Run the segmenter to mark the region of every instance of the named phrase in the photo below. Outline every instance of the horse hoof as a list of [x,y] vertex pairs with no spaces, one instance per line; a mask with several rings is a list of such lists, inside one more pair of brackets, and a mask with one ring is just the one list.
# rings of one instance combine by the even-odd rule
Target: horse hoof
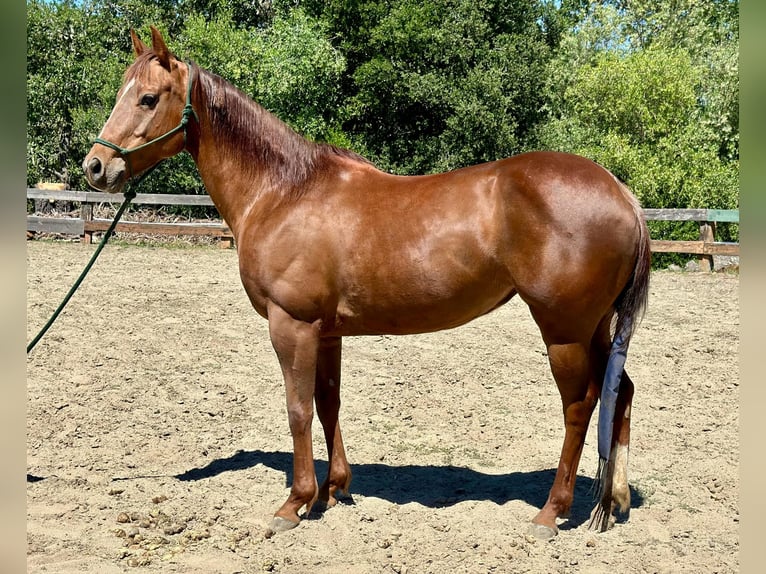
[[321,497],[312,505],[311,510],[312,513],[321,514],[325,512],[331,508],[337,505],[337,500],[333,496],[328,499],[322,499]]
[[548,540],[554,537],[558,534],[558,528],[551,528],[547,526],[540,524],[535,523],[531,523],[528,528],[527,531],[528,534],[539,540]]
[[294,528],[299,525],[299,521],[295,522],[284,518],[280,516],[274,516],[271,522],[269,529],[273,532],[283,532]]

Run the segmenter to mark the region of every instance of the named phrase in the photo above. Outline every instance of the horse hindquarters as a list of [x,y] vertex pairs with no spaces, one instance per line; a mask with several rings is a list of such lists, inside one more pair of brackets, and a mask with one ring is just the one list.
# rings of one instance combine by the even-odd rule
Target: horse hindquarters
[[[608,396],[602,392],[608,387],[613,388],[612,401],[608,407],[602,402],[608,433],[600,432],[609,447],[600,449],[605,455],[605,464],[600,469],[601,499],[593,514],[591,526],[603,531],[613,523],[612,512],[617,506],[624,512],[629,509],[630,497],[627,479],[627,457],[630,434],[630,414],[634,385],[623,369],[628,343],[634,326],[646,302],[650,264],[648,232],[637,205],[632,201],[637,230],[633,237],[635,247],[631,256],[634,262],[622,289],[611,305],[602,299],[598,304],[602,310],[593,304],[573,310],[574,304],[587,300],[588,290],[597,293],[603,290],[604,273],[588,272],[593,279],[585,281],[581,285],[591,285],[588,289],[581,288],[578,296],[570,294],[565,304],[551,304],[555,299],[539,299],[530,303],[530,308],[548,349],[551,370],[561,395],[565,426],[565,436],[557,472],[547,502],[532,522],[535,536],[546,538],[557,534],[556,518],[567,516],[572,503],[577,470],[591,416],[599,399]],[[616,313],[617,328],[622,340],[615,341],[620,352],[614,352],[610,325]],[[604,313],[596,322],[592,317],[595,312]],[[607,369],[611,372],[609,384],[605,384]]]

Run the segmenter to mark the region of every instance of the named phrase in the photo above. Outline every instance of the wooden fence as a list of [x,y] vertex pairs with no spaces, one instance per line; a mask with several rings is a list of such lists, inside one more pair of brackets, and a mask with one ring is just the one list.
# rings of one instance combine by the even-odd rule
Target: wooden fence
[[739,223],[739,210],[699,209],[656,209],[648,208],[643,210],[646,221],[698,221],[700,232],[698,240],[688,241],[651,240],[651,252],[662,252],[694,254],[700,255],[699,261],[701,270],[709,271],[713,270],[713,255],[740,256],[739,242],[715,242],[715,233],[718,223]]
[[[106,203],[123,203],[124,195],[85,191],[27,189],[27,199],[51,201],[71,201],[80,203],[80,217],[65,217],[27,216],[27,232],[57,233],[80,236],[82,243],[91,243],[93,234],[106,232],[112,220],[95,218],[93,214],[94,205]],[[234,237],[228,226],[222,222],[140,222],[120,221],[114,231],[166,235],[189,235],[219,237],[222,247],[233,246]],[[135,205],[173,205],[215,207],[209,195],[137,194],[131,203]]]
[[[644,209],[646,220],[661,221],[697,221],[700,227],[699,239],[692,241],[651,240],[652,252],[666,252],[696,254],[700,256],[701,267],[706,270],[712,269],[712,255],[739,256],[739,243],[715,242],[715,227],[720,223],[739,223],[739,210],[693,209]],[[64,190],[27,189],[27,199],[51,201],[68,201],[80,203],[80,217],[63,217],[27,216],[27,232],[56,233],[79,236],[84,243],[91,243],[93,233],[103,233],[109,227],[111,220],[93,218],[93,207],[98,204],[109,203],[121,203],[124,199],[123,194],[110,194],[99,192]],[[221,222],[119,222],[115,231],[151,234],[176,235],[200,235],[220,238],[222,246],[233,246],[234,237],[227,225]],[[137,194],[132,203],[138,205],[174,205],[215,207],[208,195]]]

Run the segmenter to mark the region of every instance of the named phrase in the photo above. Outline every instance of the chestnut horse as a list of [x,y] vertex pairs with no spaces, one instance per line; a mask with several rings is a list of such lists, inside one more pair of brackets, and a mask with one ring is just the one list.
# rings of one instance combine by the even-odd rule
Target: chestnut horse
[[[339,425],[342,336],[421,333],[456,327],[496,309],[517,294],[529,307],[542,335],[563,406],[565,437],[556,474],[546,504],[532,520],[531,530],[542,539],[558,533],[556,518],[569,514],[578,466],[591,414],[601,398],[599,441],[601,490],[590,526],[603,531],[613,523],[615,507],[626,512],[630,503],[626,469],[633,384],[622,368],[629,339],[647,300],[650,256],[648,232],[637,200],[611,173],[588,159],[564,153],[535,152],[432,176],[400,176],[384,173],[353,152],[306,140],[225,80],[171,54],[159,32],[153,26],[151,49],[130,30],[136,58],[126,72],[111,115],[82,164],[90,184],[98,190],[119,193],[127,181],[185,149],[192,155],[208,192],[236,239],[242,283],[255,310],[268,320],[269,332],[284,378],[289,426],[293,441],[293,481],[289,496],[270,522],[273,531],[293,528],[317,501],[332,507],[340,490],[348,492],[351,476]],[[319,487],[315,474],[311,433],[314,404],[327,441],[329,474]]]

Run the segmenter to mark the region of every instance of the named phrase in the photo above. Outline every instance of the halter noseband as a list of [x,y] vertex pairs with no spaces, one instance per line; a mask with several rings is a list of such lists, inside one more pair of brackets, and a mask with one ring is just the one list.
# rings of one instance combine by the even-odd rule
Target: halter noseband
[[182,111],[182,116],[179,125],[162,135],[142,144],[132,148],[123,148],[113,143],[98,137],[93,140],[94,142],[113,149],[125,159],[128,170],[128,178],[132,178],[134,174],[130,162],[130,154],[163,140],[173,135],[177,132],[183,130],[184,140],[184,148],[186,144],[187,132],[187,126],[192,115],[196,121],[199,122],[199,118],[192,105],[192,89],[194,77],[192,64],[188,61],[188,82],[186,96],[186,103]]

